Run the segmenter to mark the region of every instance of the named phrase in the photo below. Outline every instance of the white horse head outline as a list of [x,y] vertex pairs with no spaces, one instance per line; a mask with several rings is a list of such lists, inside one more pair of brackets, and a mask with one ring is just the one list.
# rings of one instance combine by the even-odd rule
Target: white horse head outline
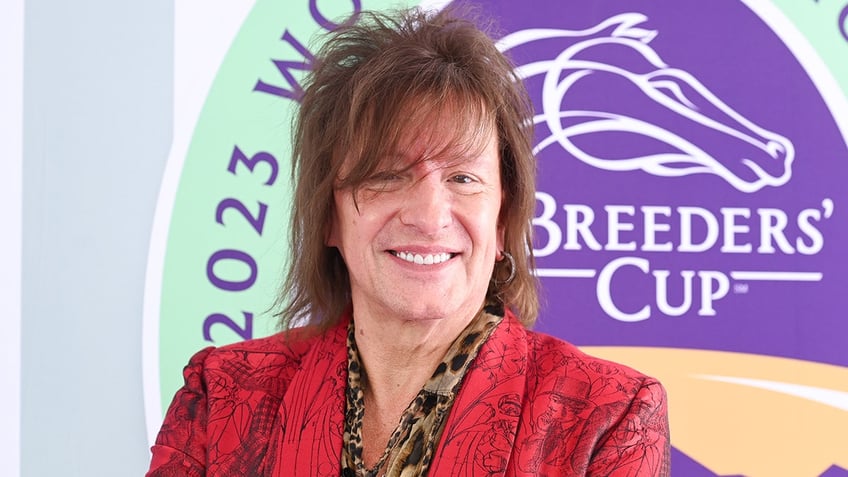
[[[624,13],[609,18],[595,26],[584,30],[528,29],[509,34],[497,42],[501,52],[542,41],[554,41],[561,52],[553,59],[537,61],[517,66],[516,73],[522,79],[542,77],[541,113],[534,117],[534,123],[546,125],[551,134],[536,145],[535,153],[556,144],[578,159],[596,168],[613,171],[640,170],[658,176],[673,177],[694,174],[715,174],[741,192],[755,192],[766,186],[781,186],[790,179],[795,147],[789,139],[759,126],[726,104],[689,72],[668,66],[649,44],[658,32],[637,27],[648,18],[641,13]],[[609,104],[593,109],[571,106],[591,78],[608,78],[631,90],[635,87],[649,102],[651,111],[640,110],[625,114],[614,112]],[[623,137],[646,139],[662,146],[652,152],[640,153],[631,150],[619,156],[588,146],[586,140],[596,139],[614,133],[617,141]],[[629,60],[621,65],[608,57],[599,59],[595,52],[626,48]],[[728,138],[733,144],[734,153],[716,146],[728,144]],[[607,88],[603,94],[616,94]],[[649,120],[643,112],[654,114]],[[671,116],[667,121],[656,119]],[[634,71],[634,66],[645,71]]]

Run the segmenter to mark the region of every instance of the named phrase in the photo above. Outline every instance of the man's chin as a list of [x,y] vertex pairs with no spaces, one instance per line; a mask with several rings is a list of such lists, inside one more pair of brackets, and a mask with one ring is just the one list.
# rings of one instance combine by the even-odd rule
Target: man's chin
[[422,301],[416,303],[404,310],[405,320],[412,321],[419,321],[423,322],[432,321],[457,320],[470,321],[476,313],[477,307],[462,306],[454,305],[452,306],[444,301],[435,300],[426,302]]

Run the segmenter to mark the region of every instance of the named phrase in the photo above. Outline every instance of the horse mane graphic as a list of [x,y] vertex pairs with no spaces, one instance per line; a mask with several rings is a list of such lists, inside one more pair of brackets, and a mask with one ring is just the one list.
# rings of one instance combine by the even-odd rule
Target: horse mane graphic
[[518,65],[515,73],[527,83],[530,93],[542,93],[536,106],[542,110],[533,118],[538,130],[549,132],[535,146],[536,153],[557,144],[570,155],[595,168],[611,171],[642,171],[656,176],[677,177],[695,174],[714,174],[741,192],[753,193],[767,186],[783,186],[790,178],[795,146],[788,138],[759,126],[722,100],[688,71],[668,66],[650,44],[658,32],[638,27],[648,19],[644,14],[631,12],[615,15],[586,30],[542,29],[525,29],[504,36],[497,44],[502,51],[514,50],[532,58],[545,54],[549,58]]

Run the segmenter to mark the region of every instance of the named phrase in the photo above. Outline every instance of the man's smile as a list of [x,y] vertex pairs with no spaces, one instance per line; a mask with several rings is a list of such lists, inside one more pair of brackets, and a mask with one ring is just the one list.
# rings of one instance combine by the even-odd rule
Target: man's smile
[[443,263],[454,257],[456,254],[447,253],[423,254],[402,251],[398,252],[390,249],[390,253],[399,258],[408,262],[420,265],[431,265]]

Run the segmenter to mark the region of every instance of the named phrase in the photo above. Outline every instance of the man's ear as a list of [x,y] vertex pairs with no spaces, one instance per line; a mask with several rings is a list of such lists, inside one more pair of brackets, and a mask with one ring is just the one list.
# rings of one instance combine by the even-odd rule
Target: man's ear
[[335,207],[331,207],[330,218],[328,222],[325,226],[325,245],[329,247],[339,247],[340,243],[339,237],[337,212]]
[[497,229],[497,238],[496,242],[498,254],[500,254],[500,252],[505,250],[505,228],[503,225],[499,225]]

